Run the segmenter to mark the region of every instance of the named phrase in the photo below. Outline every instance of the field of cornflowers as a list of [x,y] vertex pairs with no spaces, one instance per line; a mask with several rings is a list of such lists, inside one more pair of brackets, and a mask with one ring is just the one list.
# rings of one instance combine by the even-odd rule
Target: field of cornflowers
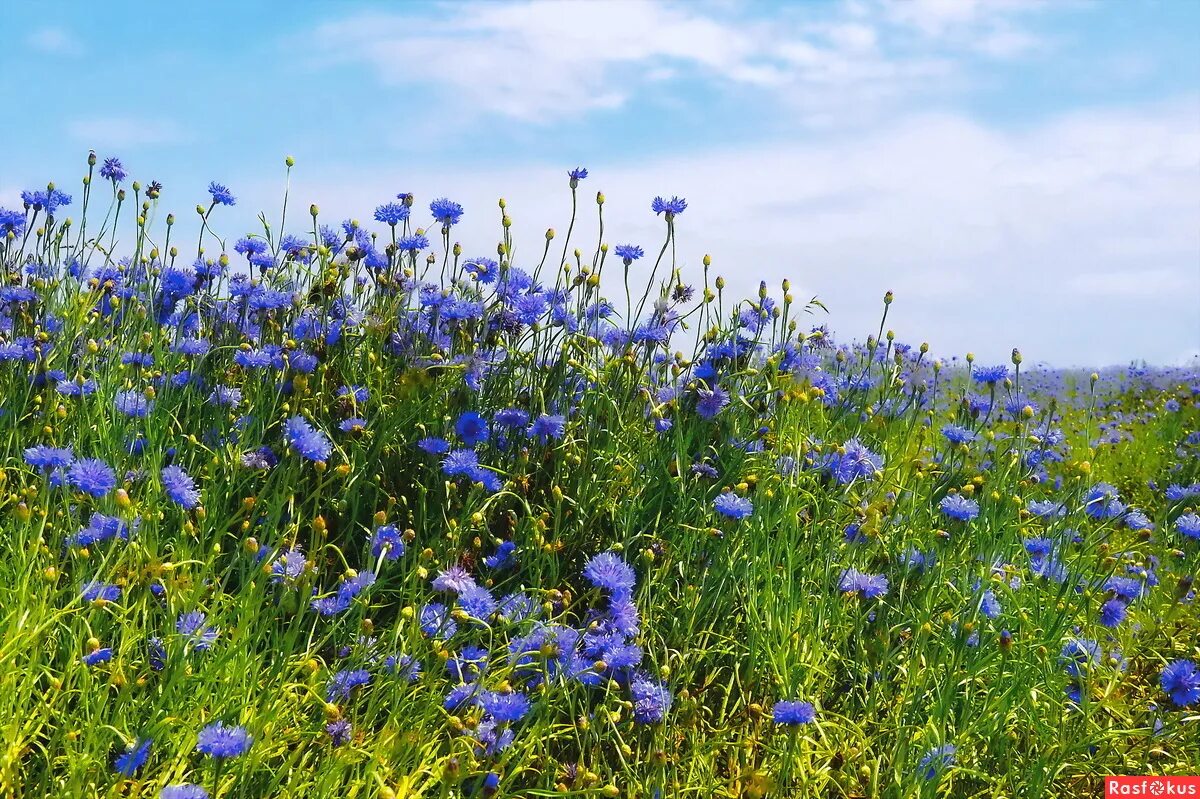
[[[460,205],[402,194],[375,209],[372,223],[326,224],[315,206],[227,244],[217,232],[234,193],[215,182],[197,213],[200,237],[182,241],[155,185],[131,182],[119,160],[91,157],[80,197],[50,186],[0,214],[0,633],[0,795],[42,797],[344,797],[1099,796],[1101,774],[1194,774],[1200,761],[1200,622],[1193,583],[1200,551],[1200,376],[1193,368],[1056,371],[948,359],[900,343],[883,321],[862,343],[839,343],[818,323],[820,306],[766,286],[750,299],[732,298],[709,265],[688,275],[674,263],[687,202],[655,198],[661,240],[608,246],[602,195],[584,197],[585,169],[572,170],[561,188],[574,213],[565,237],[548,230],[544,252],[515,253],[502,201],[493,242],[455,242]],[[575,214],[600,215],[600,241],[574,242]]]

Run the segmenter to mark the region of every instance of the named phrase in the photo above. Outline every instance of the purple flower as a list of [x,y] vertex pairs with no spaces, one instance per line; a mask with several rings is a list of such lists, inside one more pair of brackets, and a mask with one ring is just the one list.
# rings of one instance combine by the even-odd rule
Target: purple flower
[[774,705],[772,715],[775,724],[793,726],[811,723],[816,717],[813,703],[797,701],[781,700]]
[[220,720],[205,727],[199,732],[196,750],[215,758],[223,759],[235,757],[245,754],[249,750],[253,739],[242,726],[234,726],[226,727]]
[[753,513],[753,505],[750,499],[736,495],[731,492],[721,493],[716,497],[713,504],[716,511],[725,516],[737,520],[745,519]]
[[187,509],[192,509],[198,506],[200,501],[200,494],[192,478],[180,467],[173,465],[164,468],[161,473],[162,484],[169,498],[176,503]]

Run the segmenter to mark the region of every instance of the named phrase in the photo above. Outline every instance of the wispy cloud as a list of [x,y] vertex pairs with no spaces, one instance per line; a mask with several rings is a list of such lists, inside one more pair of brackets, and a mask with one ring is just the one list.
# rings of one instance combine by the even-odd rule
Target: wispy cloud
[[89,147],[127,147],[178,144],[187,140],[187,134],[180,125],[170,120],[133,116],[107,116],[79,119],[68,123],[68,133],[72,138]]
[[[616,4],[571,0],[528,0],[518,3],[466,3],[442,8],[440,14],[361,12],[319,25],[315,32],[319,64],[360,63],[370,66],[383,85],[427,87],[437,92],[439,103],[543,124],[589,111],[619,108],[666,79],[699,91],[762,91],[800,111],[800,122],[823,127],[833,119],[886,113],[899,100],[915,92],[953,90],[961,81],[960,62],[980,52],[1009,58],[1038,45],[1038,38],[1020,25],[1020,15],[1031,13],[1027,3],[928,0],[906,3],[848,2],[820,20],[783,10],[762,19],[719,5],[637,0]],[[925,47],[911,47],[917,38]]]
[[49,26],[36,29],[27,35],[26,41],[29,46],[39,52],[52,55],[63,56],[75,56],[82,55],[84,51],[83,43],[69,31],[60,27]]

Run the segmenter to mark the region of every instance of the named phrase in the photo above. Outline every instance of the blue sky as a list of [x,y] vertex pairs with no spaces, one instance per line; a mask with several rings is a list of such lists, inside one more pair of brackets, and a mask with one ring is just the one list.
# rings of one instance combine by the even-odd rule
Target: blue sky
[[[421,4],[211,2],[151,10],[143,3],[16,4],[5,12],[8,38],[0,63],[10,89],[10,116],[0,128],[0,205],[14,206],[20,190],[53,181],[69,191],[78,186],[88,148],[121,156],[136,177],[165,183],[164,206],[185,220],[210,179],[228,183],[240,201],[216,226],[230,237],[251,230],[259,209],[278,217],[285,153],[297,158],[292,208],[319,202],[324,216],[369,218],[373,207],[402,191],[459,199],[468,209],[459,236],[468,252],[490,253],[497,238],[496,198],[504,195],[519,229],[517,261],[534,256],[546,226],[565,231],[569,208],[564,171],[579,164],[593,171],[583,188],[606,193],[606,240],[656,246],[663,229],[647,208],[654,194],[685,194],[691,205],[679,222],[681,263],[697,271],[702,254],[743,294],[784,279],[830,306],[829,323],[845,338],[873,333],[883,291],[898,295],[890,321],[903,341],[928,340],[942,356],[973,352],[996,360],[1018,345],[1029,359],[1061,364],[1119,363],[1135,358],[1173,364],[1200,350],[1200,32],[1200,1],[831,0],[805,3],[670,2]],[[580,231],[594,241],[594,221]]]

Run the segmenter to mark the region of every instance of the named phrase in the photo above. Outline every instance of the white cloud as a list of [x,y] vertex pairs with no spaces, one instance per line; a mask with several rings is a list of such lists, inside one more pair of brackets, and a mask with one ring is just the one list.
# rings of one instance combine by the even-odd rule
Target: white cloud
[[[998,131],[953,114],[902,118],[886,129],[808,144],[792,143],[711,150],[640,162],[594,163],[583,197],[605,191],[605,237],[611,244],[633,242],[652,252],[660,243],[664,225],[647,210],[654,194],[686,195],[692,204],[678,222],[680,262],[692,279],[698,279],[702,254],[713,254],[713,272],[729,279],[731,297],[751,296],[761,278],[773,287],[789,276],[799,299],[817,294],[831,307],[833,329],[847,337],[875,331],[884,289],[897,291],[889,322],[905,341],[929,340],[943,356],[971,349],[985,359],[1002,358],[1016,345],[1031,359],[1057,363],[1121,361],[1142,356],[1166,363],[1200,342],[1200,231],[1194,222],[1200,202],[1200,131],[1193,99],[1142,109],[1069,114],[1026,131]],[[292,196],[303,205],[316,200],[331,221],[344,215],[368,218],[370,208],[401,190],[417,191],[419,198],[448,195],[464,203],[468,214],[456,233],[469,254],[493,251],[497,237],[495,200],[504,195],[516,224],[518,265],[537,263],[546,226],[566,230],[565,168],[367,169],[329,163],[330,172],[296,174]],[[585,210],[576,226],[577,243],[584,248],[597,236],[593,214]],[[274,188],[247,193],[247,207],[276,200]]]
[[42,27],[31,32],[26,39],[28,45],[37,51],[51,55],[68,56],[74,56],[81,55],[84,51],[82,43],[69,31],[60,27]]
[[68,135],[86,146],[94,148],[107,147],[126,147],[164,145],[181,143],[187,139],[185,131],[176,123],[170,120],[133,116],[107,116],[78,119],[68,124]]
[[[827,19],[818,22],[785,10],[760,19],[720,5],[641,0],[611,3],[582,0],[527,0],[517,3],[464,3],[433,13],[362,12],[321,25],[304,42],[317,42],[316,64],[357,63],[368,65],[383,84],[436,88],[438,102],[461,112],[494,114],[543,124],[590,111],[623,107],[632,97],[666,79],[698,81],[698,92],[766,90],[798,113],[797,120],[812,127],[827,127],[830,121],[882,117],[909,95],[954,92],[963,82],[961,62],[980,53],[1009,58],[1039,45],[1034,36],[1018,24],[1016,12],[1028,10],[1019,0],[980,2],[936,0],[834,7]],[[923,47],[911,47],[915,36]]]
[[524,2],[513,4],[470,3],[455,7],[452,17],[426,17],[368,12],[319,26],[315,37],[325,61],[364,60],[374,68],[380,80],[386,84],[421,83],[458,97],[473,107],[529,121],[559,118],[598,108],[610,108],[624,103],[628,92],[612,79],[614,71],[625,70],[635,79],[639,70],[652,70],[661,79],[663,68],[679,61],[715,71],[729,70],[732,80],[761,80],[752,62],[753,37],[723,26],[716,20],[660,3],[632,2],[616,5],[568,0],[558,3]]

